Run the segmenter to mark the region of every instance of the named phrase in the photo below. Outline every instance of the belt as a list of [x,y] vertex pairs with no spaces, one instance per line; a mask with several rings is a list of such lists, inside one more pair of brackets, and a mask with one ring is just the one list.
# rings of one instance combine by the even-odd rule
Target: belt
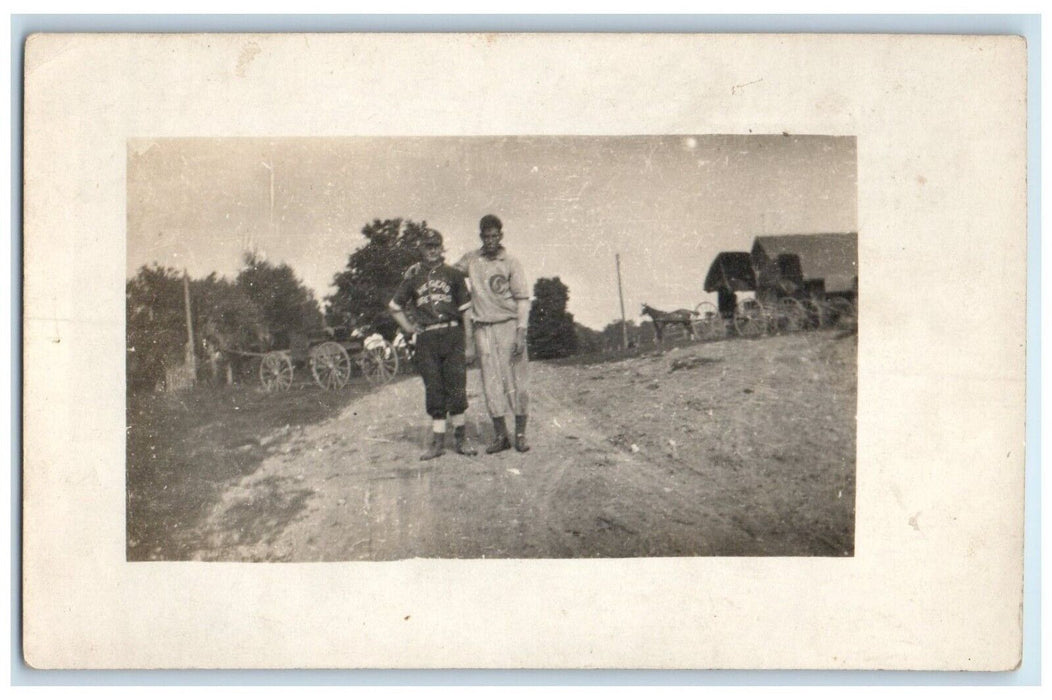
[[425,332],[433,330],[456,327],[460,325],[458,321],[455,320],[451,321],[428,325],[423,327],[422,331]]
[[497,325],[517,320],[517,317],[513,317],[509,318],[496,321],[486,321],[476,320],[472,323],[475,325]]

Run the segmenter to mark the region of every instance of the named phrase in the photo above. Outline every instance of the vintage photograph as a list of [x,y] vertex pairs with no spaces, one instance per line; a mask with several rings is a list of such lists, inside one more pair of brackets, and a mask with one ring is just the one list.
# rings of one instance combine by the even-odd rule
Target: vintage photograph
[[848,557],[854,555],[858,295],[856,138],[781,133],[732,135],[132,139],[127,150],[126,559],[274,562],[408,559],[757,556]]
[[1028,545],[1027,343],[1029,194],[1033,42],[992,28],[980,35],[874,34],[510,33],[38,34],[25,40],[21,627],[26,664],[53,669],[914,669],[1012,672],[1023,658],[1024,554]]

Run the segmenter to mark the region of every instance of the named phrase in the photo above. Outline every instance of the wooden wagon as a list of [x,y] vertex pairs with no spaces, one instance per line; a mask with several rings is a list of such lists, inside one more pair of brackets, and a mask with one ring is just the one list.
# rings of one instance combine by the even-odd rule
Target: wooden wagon
[[276,349],[262,354],[259,372],[262,385],[266,391],[284,391],[290,389],[297,368],[308,369],[317,385],[327,390],[341,389],[347,384],[355,368],[371,383],[387,383],[399,372],[399,356],[390,342],[375,334],[365,337],[340,326],[318,334],[289,333],[287,349]]

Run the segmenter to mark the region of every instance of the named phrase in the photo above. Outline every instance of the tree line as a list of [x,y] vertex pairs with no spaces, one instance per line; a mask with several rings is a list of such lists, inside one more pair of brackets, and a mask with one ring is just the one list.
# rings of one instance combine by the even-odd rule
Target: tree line
[[[360,329],[378,333],[391,340],[398,330],[386,307],[407,268],[419,259],[417,245],[428,223],[398,218],[371,221],[360,230],[365,242],[350,253],[343,268],[333,277],[334,292],[319,302],[287,263],[273,264],[254,252],[245,253],[240,270],[232,280],[212,273],[202,279],[184,279],[184,272],[155,264],[141,267],[126,284],[127,372],[129,390],[162,386],[169,371],[185,362],[188,341],[184,284],[188,285],[194,336],[193,352],[201,375],[215,381],[230,381],[255,370],[249,354],[289,347],[293,335],[320,335],[326,326]],[[619,321],[597,332],[575,322],[567,308],[570,289],[557,277],[536,280],[527,339],[531,358],[546,359],[604,351],[620,346],[621,333]],[[225,365],[221,370],[215,362],[222,355]],[[640,331],[629,321],[633,338]]]
[[[189,339],[183,284],[188,282],[194,345],[192,350],[202,371],[207,371],[219,352],[231,350],[263,352],[282,342],[282,335],[298,332],[308,333],[320,330],[323,324],[321,310],[310,289],[306,287],[287,264],[273,264],[252,252],[244,254],[242,268],[232,281],[212,273],[201,279],[184,279],[184,272],[160,265],[144,266],[126,283],[127,375],[129,389],[154,388],[163,383],[169,371],[185,362]],[[246,370],[234,359],[230,366],[236,371]]]

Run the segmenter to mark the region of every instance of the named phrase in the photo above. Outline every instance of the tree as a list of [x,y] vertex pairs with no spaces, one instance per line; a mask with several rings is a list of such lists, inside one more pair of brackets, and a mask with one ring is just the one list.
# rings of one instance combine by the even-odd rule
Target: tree
[[[609,323],[603,328],[601,332],[605,349],[610,350],[620,350],[622,347],[622,323],[619,319]],[[626,336],[630,342],[636,332],[636,326],[633,320],[626,321]]]
[[530,355],[538,359],[567,357],[577,352],[577,336],[572,314],[566,311],[569,298],[569,288],[560,281],[559,277],[538,279],[534,287],[534,300],[531,305],[527,340]]
[[326,318],[330,324],[375,330],[390,339],[397,333],[397,325],[389,313],[388,305],[409,266],[420,260],[418,244],[426,227],[426,221],[416,222],[396,218],[383,220],[376,219],[362,228],[361,233],[366,238],[366,243],[350,254],[345,268],[334,276],[335,293],[326,298]]
[[127,385],[129,389],[153,388],[165,379],[167,369],[173,368],[184,361],[187,342],[187,335],[182,275],[179,271],[154,264],[151,268],[144,265],[126,284],[126,365]]
[[319,331],[322,326],[322,317],[319,305],[312,292],[296,276],[291,267],[286,264],[273,265],[251,251],[244,254],[244,266],[236,278],[236,287],[259,309],[269,334],[280,337],[292,333],[309,333]]
[[606,349],[605,339],[602,333],[576,322],[574,324],[577,337],[577,347],[578,353],[592,353],[601,352]]
[[[309,333],[321,329],[321,312],[312,292],[301,283],[287,264],[273,266],[252,253],[246,253],[244,266],[234,283],[213,273],[200,280],[188,280],[197,367],[211,369],[214,380],[219,380],[219,359],[216,351],[261,351],[271,346],[271,335],[293,332]],[[187,329],[183,273],[154,264],[151,268],[144,265],[126,284],[127,374],[128,389],[153,388],[166,379],[168,371],[183,365],[186,360]],[[225,362],[235,362],[244,356],[226,352]]]
[[241,287],[213,273],[204,279],[191,281],[190,285],[195,332],[200,344],[209,344],[220,350],[261,350],[265,344],[268,328],[262,312]]
[[235,375],[249,370],[250,363],[247,356],[239,353],[245,351],[261,351],[269,346],[269,331],[261,311],[242,289],[232,282],[211,273],[207,278],[190,282],[195,335],[200,368],[209,368],[212,382],[221,383],[225,380],[221,375],[226,371],[225,381],[232,381]]
[[[654,330],[653,323],[648,320],[637,326],[634,320],[627,320],[625,326],[629,347],[636,347],[654,343],[656,336]],[[622,346],[622,339],[621,320],[609,322],[601,331],[604,346],[608,349],[615,349],[620,350]]]
[[[126,317],[127,359],[126,372],[129,390],[152,389],[166,379],[167,371],[182,365],[186,359],[187,332],[183,272],[155,265],[151,267],[144,266],[126,284]],[[267,328],[261,311],[237,285],[212,273],[204,279],[189,281],[195,348],[199,368],[209,367],[216,372],[215,354],[216,350],[260,350],[265,344]]]
[[654,325],[652,321],[648,320],[640,324],[634,338],[637,346],[651,345],[656,344],[656,334]]

